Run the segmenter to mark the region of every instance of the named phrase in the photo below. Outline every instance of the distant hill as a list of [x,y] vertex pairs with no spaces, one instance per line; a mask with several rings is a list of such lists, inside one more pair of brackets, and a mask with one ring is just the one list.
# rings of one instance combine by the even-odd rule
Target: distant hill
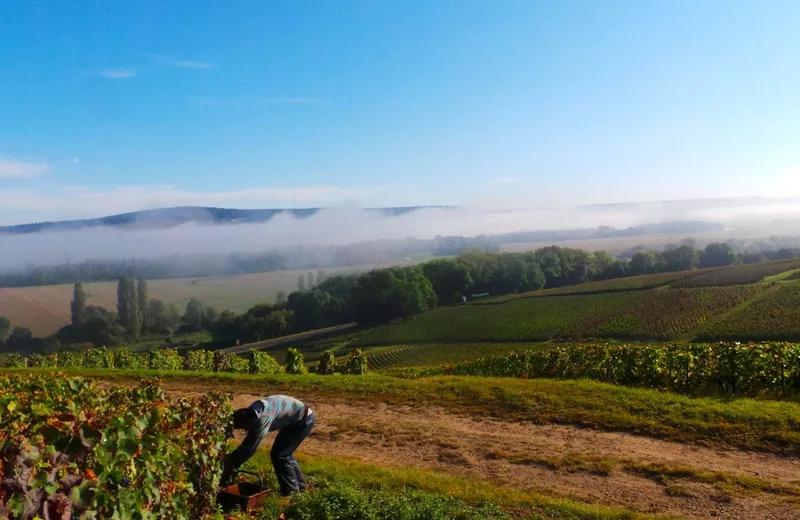
[[[324,208],[280,209],[237,209],[206,207],[193,207],[189,206],[147,210],[113,215],[99,218],[35,223],[6,226],[0,226],[0,234],[26,234],[47,231],[65,231],[99,227],[136,228],[166,228],[188,223],[215,224],[260,223],[267,222],[280,213],[291,214],[298,218],[308,218]],[[391,215],[398,215],[426,208],[450,208],[447,206],[416,206],[412,207],[372,208],[366,210]]]

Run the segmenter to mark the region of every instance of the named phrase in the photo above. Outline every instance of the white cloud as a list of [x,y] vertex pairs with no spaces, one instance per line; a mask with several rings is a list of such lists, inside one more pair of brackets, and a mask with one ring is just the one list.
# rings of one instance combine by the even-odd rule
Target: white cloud
[[332,205],[364,200],[372,196],[402,188],[399,184],[374,187],[344,187],[323,185],[275,188],[257,188],[227,191],[207,192],[185,190],[173,185],[158,186],[120,186],[107,190],[100,190],[82,187],[66,187],[55,193],[41,193],[28,190],[0,190],[0,210],[8,213],[25,212],[27,221],[32,213],[43,219],[60,219],[93,217],[138,210],[164,207],[181,206],[269,207],[316,206]]
[[98,76],[110,79],[123,79],[135,77],[137,74],[135,70],[122,68],[123,69],[108,69],[97,73]]
[[48,164],[8,160],[0,160],[0,178],[30,178],[37,177],[46,172],[49,168]]
[[66,158],[62,158],[56,162],[60,165],[75,165],[79,163],[80,161],[78,157],[70,157]]
[[491,181],[494,183],[501,184],[518,182],[522,180],[520,177],[499,177],[501,178],[496,178]]
[[182,68],[209,70],[215,67],[214,63],[190,60],[183,60],[177,59],[167,56],[152,54],[150,56],[154,59],[167,66]]

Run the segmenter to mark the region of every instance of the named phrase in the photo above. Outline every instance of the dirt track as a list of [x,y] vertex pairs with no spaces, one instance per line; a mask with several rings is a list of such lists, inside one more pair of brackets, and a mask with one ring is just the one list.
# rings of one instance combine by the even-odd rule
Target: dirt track
[[[714,485],[687,478],[675,479],[633,470],[634,466],[659,464],[753,477],[777,484],[800,485],[800,460],[759,453],[707,448],[620,433],[599,431],[563,425],[542,425],[515,423],[461,416],[439,408],[416,409],[411,407],[341,400],[321,400],[317,398],[307,401],[318,415],[317,428],[299,451],[312,455],[340,456],[386,466],[422,468],[481,478],[516,488],[541,492],[549,496],[568,497],[594,503],[619,506],[639,511],[702,518],[757,519],[800,519],[800,497],[768,492],[744,490],[736,486]],[[206,389],[166,382],[165,386],[173,396],[191,394]],[[239,393],[234,399],[234,406],[245,406],[260,396]]]

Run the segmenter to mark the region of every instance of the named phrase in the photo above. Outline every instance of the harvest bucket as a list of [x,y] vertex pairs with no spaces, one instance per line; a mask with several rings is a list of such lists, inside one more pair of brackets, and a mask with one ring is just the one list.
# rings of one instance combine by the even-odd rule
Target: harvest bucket
[[250,482],[239,482],[221,489],[218,495],[217,501],[224,511],[228,511],[238,509],[244,511],[251,511],[259,507],[265,500],[270,490],[264,487],[263,482],[260,476],[254,473],[240,470],[239,474],[246,474],[254,476],[259,480],[257,484]]

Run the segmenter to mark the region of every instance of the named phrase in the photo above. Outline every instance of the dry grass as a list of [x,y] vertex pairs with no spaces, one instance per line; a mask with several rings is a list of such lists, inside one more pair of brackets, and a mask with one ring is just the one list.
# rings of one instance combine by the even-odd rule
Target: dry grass
[[[191,298],[197,298],[206,305],[242,313],[257,303],[268,302],[273,304],[277,293],[281,291],[290,292],[296,290],[298,276],[313,270],[275,271],[262,273],[191,279],[187,278],[149,281],[150,298],[163,300],[183,308]],[[72,296],[72,284],[18,288],[0,288],[0,316],[7,316],[14,325],[29,328],[38,336],[49,335],[68,324],[70,319],[69,306]],[[114,309],[116,305],[116,282],[84,283],[88,304]],[[375,266],[323,269],[327,274],[345,274],[351,272],[361,272],[384,266]]]

